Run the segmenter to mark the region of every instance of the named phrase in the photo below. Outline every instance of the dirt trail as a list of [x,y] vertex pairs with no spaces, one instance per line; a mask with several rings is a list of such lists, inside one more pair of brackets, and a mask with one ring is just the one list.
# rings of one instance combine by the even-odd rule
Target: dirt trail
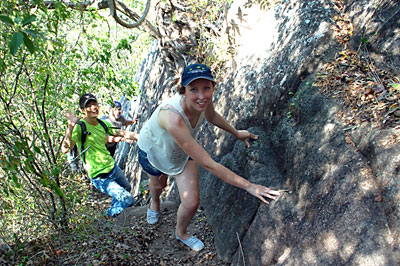
[[[202,210],[198,210],[189,227],[189,233],[193,234],[204,242],[205,248],[199,252],[192,251],[182,243],[175,239],[176,212],[177,208],[176,204],[172,202],[162,202],[160,219],[158,223],[154,225],[146,224],[146,206],[132,207],[125,210],[114,219],[102,215],[110,205],[111,198],[96,191],[92,191],[93,197],[85,203],[92,207],[86,215],[93,215],[93,223],[88,224],[83,220],[80,228],[32,242],[24,250],[27,259],[25,261],[26,265],[108,265],[158,266],[190,266],[194,265],[209,266],[219,266],[230,265],[221,261],[216,254],[212,230]],[[0,251],[0,265],[2,261],[3,256]],[[15,265],[15,263],[4,263],[8,265]]]
[[137,254],[131,260],[122,264],[129,265],[230,265],[221,261],[216,254],[213,236],[211,229],[202,210],[198,210],[189,227],[188,231],[203,241],[206,247],[200,252],[192,251],[182,243],[175,239],[175,229],[177,205],[172,202],[162,202],[160,219],[158,223],[154,225],[147,224],[146,219],[146,206],[135,207],[127,209],[111,222],[113,230],[122,231],[129,231],[136,232],[136,237],[130,240],[130,247],[132,250],[132,254]]

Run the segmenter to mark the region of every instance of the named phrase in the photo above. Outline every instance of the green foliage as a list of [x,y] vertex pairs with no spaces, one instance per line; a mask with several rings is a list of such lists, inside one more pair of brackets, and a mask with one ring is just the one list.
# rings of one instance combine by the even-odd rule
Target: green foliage
[[[191,6],[191,10],[199,24],[200,32],[197,49],[190,55],[193,57],[199,62],[209,65],[216,70],[220,69],[219,66],[230,59],[234,52],[234,45],[231,40],[232,40],[230,35],[223,32],[219,32],[223,29],[215,24],[225,20],[226,16],[225,7],[231,4],[231,0],[226,1],[222,0],[204,0],[196,1],[192,0],[187,2]],[[216,76],[219,76],[218,71],[215,71]],[[220,36],[223,36],[227,38],[221,38]]]
[[4,15],[0,15],[0,21],[1,21],[9,25],[9,26],[13,26],[14,24],[14,23],[8,16]]
[[368,43],[369,41],[367,38],[363,37],[362,36],[360,40],[362,44],[363,43]]
[[[51,230],[64,228],[80,221],[80,204],[86,197],[76,177],[72,175],[66,162],[66,157],[60,151],[60,145],[64,134],[66,121],[62,113],[67,109],[77,109],[78,96],[89,91],[97,95],[101,103],[124,96],[138,95],[138,86],[134,79],[137,68],[145,55],[151,41],[148,35],[142,32],[118,28],[109,24],[102,14],[93,9],[88,12],[81,12],[67,8],[62,2],[56,0],[54,9],[48,9],[42,0],[29,1],[37,6],[31,9],[17,0],[0,1],[0,10],[5,11],[0,16],[0,147],[0,231],[0,240],[9,245],[29,240]],[[105,10],[104,16],[108,16]]]
[[31,23],[35,21],[36,17],[35,15],[25,14],[24,17],[19,16],[14,18],[14,20],[10,17],[6,15],[0,15],[0,21],[4,23],[7,31],[12,35],[11,40],[9,43],[9,48],[11,55],[15,55],[22,43],[26,46],[31,53],[34,53],[35,49],[33,42],[28,35],[32,35]]

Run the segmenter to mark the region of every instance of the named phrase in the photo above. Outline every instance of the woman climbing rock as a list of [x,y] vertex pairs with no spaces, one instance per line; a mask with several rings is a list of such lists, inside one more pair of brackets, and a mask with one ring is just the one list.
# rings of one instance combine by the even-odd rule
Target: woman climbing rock
[[281,193],[267,187],[249,182],[222,165],[214,161],[207,152],[195,139],[200,127],[205,120],[220,128],[225,130],[244,142],[250,148],[250,144],[247,139],[257,139],[257,136],[246,130],[236,130],[219,114],[215,110],[212,102],[215,83],[210,68],[202,64],[192,64],[185,68],[181,77],[181,88],[176,95],[162,103],[154,112],[148,121],[143,125],[138,143],[139,149],[139,162],[144,170],[149,176],[149,182],[151,201],[147,211],[147,222],[151,224],[157,223],[160,210],[160,194],[167,184],[167,176],[173,176],[176,180],[181,202],[177,212],[177,222],[175,232],[176,238],[197,252],[204,247],[203,242],[187,232],[188,225],[195,214],[199,205],[199,183],[198,164],[224,181],[239,188],[243,189],[255,196],[265,203],[268,203],[267,199],[274,199]]

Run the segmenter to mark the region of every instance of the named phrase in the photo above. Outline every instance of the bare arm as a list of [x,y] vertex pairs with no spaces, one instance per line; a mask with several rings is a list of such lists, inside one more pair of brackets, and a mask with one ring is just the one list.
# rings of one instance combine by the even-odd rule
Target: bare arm
[[136,114],[133,120],[126,119],[124,126],[126,126],[134,124],[137,122],[137,117]]
[[259,137],[246,130],[237,130],[228,123],[220,114],[216,112],[212,104],[210,104],[207,108],[205,114],[206,119],[211,123],[220,128],[226,131],[231,133],[232,135],[241,140],[245,143],[247,147],[250,147],[250,143],[248,142],[247,138],[256,139]]
[[125,126],[131,125],[136,123],[136,121],[134,120],[127,120],[126,119]]
[[114,134],[114,141],[106,141],[111,142],[128,141],[128,142],[131,141],[136,142],[139,138],[139,134],[138,134],[135,132],[128,131],[120,129]]
[[79,121],[79,118],[75,116],[71,110],[67,110],[64,114],[68,122],[68,124],[66,130],[64,139],[61,146],[61,151],[65,154],[69,152],[75,144],[72,140],[72,133],[76,123]]
[[245,190],[251,194],[257,197],[264,202],[269,203],[264,197],[274,199],[281,193],[279,191],[275,191],[263,186],[252,183],[236,174],[224,166],[214,161],[208,153],[192,137],[186,124],[181,116],[171,111],[165,110],[161,110],[159,114],[158,121],[161,127],[165,128],[174,138],[177,143],[182,149],[187,154],[195,161],[207,170],[221,179],[226,182],[237,187]]

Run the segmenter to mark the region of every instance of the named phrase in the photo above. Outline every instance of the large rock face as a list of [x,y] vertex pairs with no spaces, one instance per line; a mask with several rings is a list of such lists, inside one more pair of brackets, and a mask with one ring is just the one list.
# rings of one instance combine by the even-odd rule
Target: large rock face
[[[216,110],[238,129],[250,129],[259,135],[259,140],[252,142],[249,149],[225,132],[206,124],[199,137],[199,141],[214,159],[251,181],[276,188],[286,188],[291,191],[267,205],[243,191],[227,184],[200,168],[201,203],[214,231],[215,243],[219,256],[235,265],[400,265],[400,198],[400,142],[398,129],[377,129],[367,123],[348,129],[336,114],[344,108],[333,99],[323,95],[318,87],[313,86],[314,76],[322,64],[343,48],[336,40],[332,29],[335,15],[341,12],[352,18],[356,37],[348,44],[357,49],[361,37],[373,40],[377,28],[382,39],[369,44],[374,59],[398,72],[399,52],[399,13],[391,1],[385,0],[372,7],[370,1],[304,1],[287,0],[268,11],[261,11],[255,6],[249,9],[242,8],[245,1],[235,1],[229,14],[236,14],[238,6],[250,14],[238,40],[239,46],[235,61],[226,64],[215,95]],[[174,93],[180,72],[190,57],[185,54],[196,42],[189,35],[196,31],[187,12],[178,23],[163,21],[162,27],[173,33],[173,26],[179,34],[174,37],[174,42],[155,42],[138,76],[141,88],[138,130],[162,99]],[[120,161],[137,192],[141,180],[146,179],[136,161],[136,146],[130,146],[122,155]],[[163,8],[163,14],[169,14],[168,8]],[[344,9],[336,8],[344,2]],[[185,31],[178,31],[183,24]],[[179,44],[179,38],[186,41]],[[177,198],[175,193],[170,198]]]

